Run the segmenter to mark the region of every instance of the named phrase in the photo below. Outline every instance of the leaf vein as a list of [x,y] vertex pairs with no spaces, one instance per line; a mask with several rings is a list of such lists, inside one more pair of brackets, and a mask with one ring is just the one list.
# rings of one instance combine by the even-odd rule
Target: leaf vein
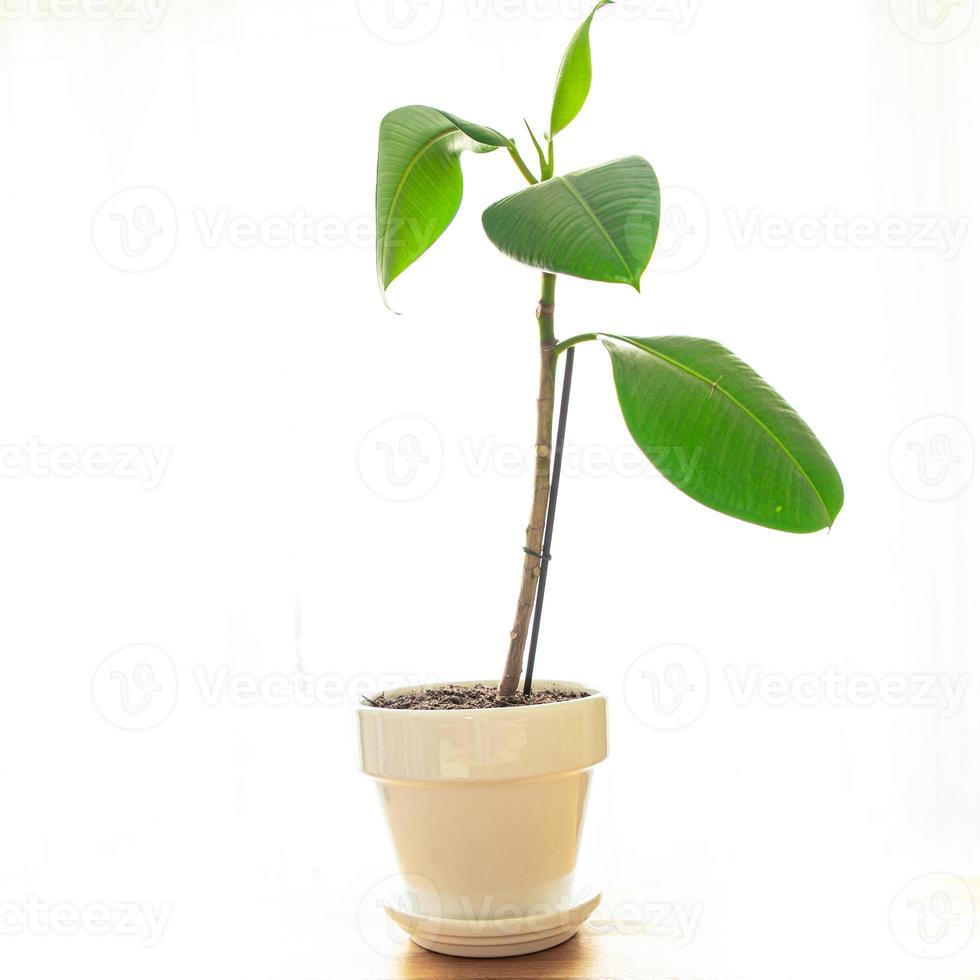
[[626,271],[629,283],[635,283],[635,279],[630,268],[621,252],[598,217],[581,195],[566,178],[561,176],[555,179],[575,198],[586,213],[590,217],[601,232]]

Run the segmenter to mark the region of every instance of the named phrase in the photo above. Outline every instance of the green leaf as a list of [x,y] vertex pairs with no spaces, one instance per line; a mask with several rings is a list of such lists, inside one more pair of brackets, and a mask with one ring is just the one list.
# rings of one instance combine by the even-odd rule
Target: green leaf
[[601,338],[610,355],[618,397],[628,429],[643,452],[668,480],[695,500],[723,513],[776,530],[804,533],[831,526],[843,503],[843,487],[835,465],[810,429],[791,407],[746,364],[716,342],[690,337],[639,338],[602,334]]
[[458,210],[462,197],[462,171],[459,157],[463,151],[486,152],[511,145],[511,141],[494,130],[471,123],[440,110],[416,105],[396,109],[386,115],[380,125],[376,192],[377,270],[382,291],[433,244],[448,226]]
[[599,9],[609,4],[613,0],[600,0],[581,26],[577,29],[565,53],[559,69],[553,100],[549,133],[546,137],[550,140],[576,117],[584,105],[591,86],[592,70],[589,32],[593,18]]
[[545,181],[498,201],[483,213],[483,226],[489,238],[503,253],[520,262],[548,271],[599,281],[628,284],[639,290],[640,278],[651,257],[659,226],[660,194],[657,178],[651,166],[640,157],[633,156]]

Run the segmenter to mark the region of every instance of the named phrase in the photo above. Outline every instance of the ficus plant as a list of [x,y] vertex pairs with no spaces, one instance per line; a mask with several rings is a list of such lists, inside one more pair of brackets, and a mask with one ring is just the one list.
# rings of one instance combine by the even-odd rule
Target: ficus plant
[[[640,336],[613,332],[600,325],[558,341],[555,330],[555,294],[558,275],[627,285],[638,291],[657,239],[661,206],[659,182],[650,163],[636,155],[559,175],[555,174],[555,140],[582,110],[591,86],[590,28],[597,12],[612,0],[601,0],[573,35],[558,71],[548,128],[540,140],[524,120],[537,160],[537,174],[526,164],[514,139],[440,109],[412,104],[389,112],[380,124],[376,193],[377,269],[382,292],[438,239],[454,218],[462,199],[461,153],[505,150],[529,186],[490,205],[481,216],[489,240],[505,255],[542,272],[537,314],[540,360],[533,495],[517,607],[498,698],[513,698],[521,675],[537,580],[541,573],[542,543],[550,487],[557,360],[576,345],[598,340],[609,354],[618,401],[631,437],[663,476],[695,501],[733,517],[783,532],[808,533],[831,526],[843,503],[843,487],[834,463],[806,423],[753,369],[715,341],[687,336]],[[682,451],[666,454],[656,449],[666,445]],[[680,462],[697,459],[693,473]]]

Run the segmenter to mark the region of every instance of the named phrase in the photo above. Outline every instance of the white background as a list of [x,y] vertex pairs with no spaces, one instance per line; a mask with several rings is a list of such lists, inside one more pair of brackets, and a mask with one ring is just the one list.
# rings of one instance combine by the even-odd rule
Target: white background
[[[479,228],[482,208],[523,185],[505,153],[464,159],[465,199],[453,227],[393,288],[388,312],[374,284],[373,193],[377,121],[396,104],[429,103],[521,137],[523,115],[543,130],[557,62],[584,9],[570,0],[431,0],[421,3],[171,1],[163,6],[7,0],[0,26],[2,353],[0,360],[0,524],[3,666],[0,688],[0,973],[6,976],[316,978],[360,976],[335,956],[338,942],[357,963],[359,899],[394,869],[371,786],[355,769],[351,708],[360,690],[435,679],[493,678],[501,670],[518,582],[533,441],[537,274],[500,256]],[[560,337],[591,330],[704,335],[730,346],[782,392],[815,429],[842,471],[847,502],[831,533],[787,537],[708,512],[665,483],[632,451],[600,347],[580,348],[538,674],[598,685],[610,694],[612,750],[593,795],[593,857],[610,915],[633,916],[650,933],[656,903],[697,914],[695,935],[656,934],[678,975],[977,977],[980,941],[968,912],[980,901],[977,478],[971,479],[980,415],[977,372],[980,75],[975,0],[834,0],[818,5],[655,0],[606,8],[593,25],[594,82],[589,104],[556,145],[559,173],[637,152],[652,161],[665,192],[662,235],[639,297],[626,287],[560,280],[556,316]],[[131,928],[71,923],[95,902],[116,915],[131,902],[150,904]],[[299,672],[317,678],[313,705],[279,688]]]

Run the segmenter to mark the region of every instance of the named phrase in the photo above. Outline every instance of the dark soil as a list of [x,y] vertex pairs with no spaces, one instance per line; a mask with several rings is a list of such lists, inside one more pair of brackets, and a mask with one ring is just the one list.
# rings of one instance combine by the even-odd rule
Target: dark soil
[[365,702],[376,707],[399,709],[443,710],[447,709],[466,710],[554,703],[589,697],[588,692],[553,689],[535,689],[527,698],[520,692],[507,699],[498,700],[496,688],[483,685],[468,687],[446,685],[438,688],[415,691],[389,698],[383,693],[372,699],[364,698]]

